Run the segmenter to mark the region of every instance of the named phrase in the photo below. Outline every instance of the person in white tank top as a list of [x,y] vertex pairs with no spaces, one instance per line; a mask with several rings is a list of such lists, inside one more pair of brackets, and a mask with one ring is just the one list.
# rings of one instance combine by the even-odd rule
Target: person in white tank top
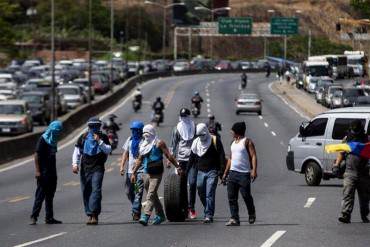
[[231,155],[226,167],[222,180],[223,184],[227,184],[228,197],[231,217],[226,226],[240,226],[238,199],[239,190],[248,209],[249,219],[249,223],[252,224],[255,222],[256,218],[255,208],[253,198],[251,194],[251,184],[257,177],[257,157],[255,147],[252,141],[245,137],[246,127],[245,122],[239,122],[234,124],[231,130],[234,140],[231,146]]

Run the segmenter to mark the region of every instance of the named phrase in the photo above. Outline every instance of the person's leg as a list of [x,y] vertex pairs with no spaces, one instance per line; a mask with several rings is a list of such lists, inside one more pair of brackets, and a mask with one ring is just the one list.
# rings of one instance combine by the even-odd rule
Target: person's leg
[[142,204],[142,200],[144,189],[143,173],[138,173],[137,176],[136,187],[137,189],[135,193],[135,198],[132,207],[132,213],[135,214],[140,215],[141,211]]
[[131,179],[131,173],[127,173],[125,177],[125,184],[126,190],[126,194],[128,198],[132,205],[134,203],[135,197],[135,184],[132,183],[130,177]]
[[195,211],[196,192],[197,186],[197,174],[198,172],[196,167],[195,166],[191,166],[189,169],[188,174],[189,193],[188,202],[188,208]]
[[363,222],[367,223],[368,221],[367,216],[368,218],[369,212],[370,192],[370,177],[363,177],[359,179],[359,182],[357,188],[359,200],[360,210],[361,217],[363,221]]
[[92,188],[89,202],[89,206],[91,210],[93,216],[99,216],[101,212],[102,191],[102,185],[104,176],[104,172],[102,171],[95,171],[97,172],[93,172],[91,182],[91,188]]
[[49,220],[54,219],[53,206],[53,201],[57,186],[57,177],[48,179],[46,192],[45,195],[45,200],[46,220]]
[[147,202],[144,208],[144,211],[146,215],[151,215],[151,214],[154,208],[155,210],[157,215],[164,216],[164,214],[163,207],[160,201],[158,196],[158,192],[157,192],[162,179],[162,174],[158,174],[160,175],[149,175],[149,184],[147,196]]
[[247,207],[249,216],[255,216],[255,211],[254,200],[251,193],[251,181],[250,176],[249,174],[245,175],[246,174],[241,174],[240,177],[241,180],[239,182],[240,188],[240,192]]
[[239,190],[239,185],[236,180],[235,182],[234,176],[235,178],[235,173],[232,171],[230,171],[228,180],[227,185],[227,190],[229,205],[230,210],[231,218],[238,222],[240,221],[239,216],[238,198]]
[[216,170],[212,170],[207,173],[206,182],[206,217],[212,220],[214,215],[215,209],[215,201],[216,191],[218,179],[218,175]]
[[41,210],[43,201],[44,201],[45,197],[45,192],[44,187],[42,183],[42,178],[38,178],[40,179],[37,179],[37,186],[35,194],[35,199],[32,211],[31,218],[37,221],[37,219]]
[[83,202],[85,211],[85,214],[90,217],[92,214],[92,212],[89,205],[89,202],[92,189],[91,183],[92,173],[86,173],[83,168],[81,168],[80,173],[80,177],[81,189],[83,198]]
[[341,212],[341,216],[338,220],[343,221],[342,219],[344,219],[344,221],[349,223],[354,204],[355,193],[356,185],[356,178],[353,176],[346,174],[345,174],[343,182],[343,194]]
[[204,208],[206,207],[206,200],[205,181],[206,181],[205,177],[205,173],[201,171],[198,171],[197,178],[197,188],[199,197]]

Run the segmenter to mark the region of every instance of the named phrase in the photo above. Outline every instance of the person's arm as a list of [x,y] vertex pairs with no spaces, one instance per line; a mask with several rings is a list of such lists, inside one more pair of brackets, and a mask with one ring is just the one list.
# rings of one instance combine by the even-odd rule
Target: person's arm
[[179,140],[176,127],[173,129],[171,141],[171,145],[170,150],[171,148],[171,154],[176,157],[177,151]]
[[38,153],[36,153],[34,154],[35,170],[35,178],[38,179],[41,175],[40,169],[39,158]]
[[81,156],[80,149],[77,147],[75,147],[74,150],[72,157],[72,169],[73,173],[77,174],[79,172],[79,168]]
[[127,161],[128,161],[129,157],[129,151],[125,150],[122,155],[120,166],[120,173],[122,177],[124,174],[125,168],[124,168]]
[[225,157],[225,153],[223,145],[220,139],[221,138],[216,137],[216,142],[217,150],[219,154],[219,168],[220,168],[219,172],[219,176],[221,179],[223,175],[226,168],[227,161]]
[[110,144],[106,144],[103,140],[103,139],[98,136],[100,135],[94,134],[94,139],[98,142],[99,146],[99,148],[102,152],[106,154],[110,154],[112,150],[111,146]]
[[142,155],[138,155],[140,156],[135,160],[135,164],[133,168],[132,174],[130,179],[133,184],[136,183],[136,178],[137,172],[139,169],[143,161],[143,157]]
[[227,161],[226,166],[222,179],[222,181],[225,181],[229,173],[231,166],[232,155],[230,153],[230,157]]
[[252,141],[250,139],[247,144],[246,142],[247,147],[250,157],[252,169],[251,172],[251,178],[253,182],[257,177],[257,157],[255,147]]
[[181,169],[178,163],[178,162],[173,155],[172,156],[168,148],[167,147],[166,143],[162,141],[161,140],[158,144],[158,146],[162,151],[166,158],[173,164],[175,168],[179,170],[179,174],[181,170]]

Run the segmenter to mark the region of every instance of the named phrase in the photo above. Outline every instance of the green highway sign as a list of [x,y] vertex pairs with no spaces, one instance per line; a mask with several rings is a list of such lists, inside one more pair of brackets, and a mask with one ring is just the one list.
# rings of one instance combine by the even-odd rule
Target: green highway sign
[[270,26],[270,30],[271,34],[278,35],[291,35],[298,34],[298,30],[299,24],[298,18],[290,18],[278,17],[274,17],[272,18],[271,19]]
[[242,34],[247,35],[252,33],[252,25],[253,21],[252,18],[247,17],[235,18],[230,18],[224,17],[218,19],[218,32],[221,34]]

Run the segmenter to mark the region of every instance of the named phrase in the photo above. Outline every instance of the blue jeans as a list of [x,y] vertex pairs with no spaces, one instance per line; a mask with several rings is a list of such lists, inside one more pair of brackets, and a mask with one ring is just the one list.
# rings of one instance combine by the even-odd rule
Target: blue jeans
[[140,214],[141,212],[142,200],[144,188],[143,175],[140,171],[137,175],[136,183],[137,189],[137,191],[135,191],[135,184],[131,183],[130,179],[132,174],[131,173],[127,173],[126,178],[126,193],[128,198],[132,204],[132,213],[136,214]]
[[204,207],[204,216],[208,218],[213,219],[214,214],[215,210],[215,198],[218,179],[218,171],[216,170],[211,170],[207,172],[203,172],[199,170],[198,171],[197,180],[197,184],[198,192],[200,199]]
[[189,188],[189,189],[188,208],[194,210],[195,208],[196,195],[197,183],[197,177],[198,171],[196,167],[195,166],[191,166],[188,170],[187,172]]
[[41,176],[41,177],[37,179],[37,188],[35,194],[35,199],[31,217],[37,219],[41,210],[43,202],[45,201],[46,220],[47,219],[51,219],[54,217],[53,210],[53,201],[57,185],[57,178],[55,177],[48,178],[50,177]]
[[83,201],[85,209],[86,216],[91,216],[93,215],[98,216],[101,212],[102,190],[102,186],[104,175],[104,171],[86,172],[82,168],[80,174],[81,184],[81,188],[83,196]]

